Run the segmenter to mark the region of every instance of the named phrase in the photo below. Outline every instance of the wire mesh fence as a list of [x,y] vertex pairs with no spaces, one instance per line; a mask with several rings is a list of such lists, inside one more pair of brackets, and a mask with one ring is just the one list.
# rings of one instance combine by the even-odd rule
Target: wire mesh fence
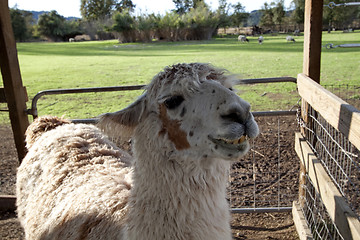
[[299,199],[302,204],[302,209],[305,219],[314,239],[319,239],[344,240],[335,223],[331,219],[327,210],[322,202],[320,195],[316,191],[314,187],[313,183],[308,175],[306,177],[306,184],[300,187],[304,189],[305,195]]
[[327,84],[323,85],[323,87],[350,104],[354,106],[358,109],[360,109],[360,85],[350,84],[346,84],[342,83],[340,84]]
[[230,175],[229,196],[230,203],[232,208],[237,208],[242,210],[251,209],[255,211],[261,209],[266,212],[272,208],[276,208],[275,210],[281,211],[292,206],[292,202],[297,199],[298,195],[299,167],[299,160],[294,149],[294,132],[298,131],[298,127],[295,116],[274,116],[270,117],[257,117],[256,120],[260,127],[260,135],[251,142],[252,149],[245,158],[233,164]]
[[330,125],[320,114],[310,107],[308,114],[308,121],[306,124],[301,118],[300,121],[301,126],[305,129],[306,139],[313,151],[324,167],[338,189],[349,204],[352,209],[360,220],[360,164],[359,149],[352,145],[347,138],[347,137]]

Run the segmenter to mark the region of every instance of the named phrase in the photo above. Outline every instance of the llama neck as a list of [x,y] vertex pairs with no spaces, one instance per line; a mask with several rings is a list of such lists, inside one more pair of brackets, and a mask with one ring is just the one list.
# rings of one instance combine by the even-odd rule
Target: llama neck
[[[130,203],[131,205],[129,217],[129,239],[140,239],[140,232],[144,237],[144,233],[149,234],[148,239],[231,239],[231,235],[229,225],[229,213],[228,204],[225,198],[228,175],[228,171],[230,163],[220,160],[214,160],[204,159],[201,161],[209,161],[205,168],[194,163],[199,162],[192,159],[170,160],[155,151],[147,152],[142,150],[142,152],[136,152],[136,157],[134,169],[134,186]],[[185,161],[186,165],[181,163]]]

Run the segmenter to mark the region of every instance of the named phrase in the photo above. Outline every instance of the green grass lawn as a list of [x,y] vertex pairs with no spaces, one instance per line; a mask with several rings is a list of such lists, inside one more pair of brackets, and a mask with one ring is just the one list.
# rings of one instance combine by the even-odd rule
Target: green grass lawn
[[[236,38],[219,38],[208,41],[136,43],[126,44],[119,44],[116,40],[108,41],[64,43],[21,43],[17,44],[21,72],[24,85],[27,89],[30,101],[38,91],[49,89],[95,87],[106,86],[146,84],[160,71],[166,66],[181,62],[208,62],[218,67],[225,68],[231,72],[237,74],[242,78],[255,78],[288,76],[295,77],[302,71],[303,51],[303,36],[295,37],[296,43],[285,42],[286,35],[271,36],[265,35],[263,44],[259,45],[255,37],[249,37],[250,43],[239,43]],[[96,93],[56,96],[48,96],[41,98],[38,105],[39,115],[49,114],[60,115],[70,118],[89,118],[105,112],[118,110],[124,107],[139,95],[141,91],[132,92]],[[328,50],[324,48],[322,53],[321,74],[321,84],[343,83],[360,85],[360,48],[337,48]],[[296,86],[292,83],[273,84],[246,86],[238,86],[239,94],[253,105],[253,110],[287,110],[297,102]],[[360,43],[360,32],[350,33],[334,32],[330,34],[323,33],[323,44],[332,43],[336,45],[347,43]],[[8,114],[1,111],[0,122],[8,120]],[[3,103],[0,107],[4,109]]]

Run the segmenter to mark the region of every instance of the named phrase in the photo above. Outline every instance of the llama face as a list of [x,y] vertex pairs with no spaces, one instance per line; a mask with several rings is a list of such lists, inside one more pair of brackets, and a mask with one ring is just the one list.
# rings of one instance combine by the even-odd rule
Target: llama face
[[103,125],[123,125],[137,129],[138,135],[142,138],[136,140],[139,147],[148,146],[155,151],[164,151],[180,156],[212,159],[217,158],[231,160],[235,160],[244,155],[249,149],[248,138],[255,138],[258,133],[258,127],[250,111],[250,105],[231,90],[230,77],[224,75],[224,71],[216,69],[207,64],[194,63],[192,64],[180,64],[167,68],[163,72],[159,73],[147,87],[146,92],[134,103],[125,109],[115,113],[105,114],[102,119]]
[[258,132],[258,128],[250,111],[250,104],[237,96],[234,92],[215,80],[207,80],[200,83],[196,91],[182,92],[171,86],[172,92],[168,92],[165,97],[158,102],[159,110],[159,118],[162,123],[161,131],[159,135],[166,135],[178,151],[187,151],[187,156],[190,152],[198,157],[227,159],[234,160],[244,155],[249,149],[248,139],[257,136]]

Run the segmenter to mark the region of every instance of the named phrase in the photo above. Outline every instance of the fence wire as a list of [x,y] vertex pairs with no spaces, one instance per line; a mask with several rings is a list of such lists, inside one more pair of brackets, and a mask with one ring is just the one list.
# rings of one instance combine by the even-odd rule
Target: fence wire
[[319,239],[323,240],[327,239],[332,240],[344,240],[337,227],[335,223],[331,219],[327,210],[322,202],[321,198],[315,189],[310,177],[306,174],[306,184],[301,186],[306,194],[299,199],[302,204],[302,209],[305,219],[310,230],[315,240]]
[[350,104],[354,106],[358,109],[360,109],[360,85],[350,84],[338,83],[340,84],[329,84],[321,85],[325,88],[334,94]]
[[292,206],[292,202],[298,198],[299,174],[299,159],[296,154],[294,148],[294,133],[298,128],[295,116],[276,116],[274,117],[257,117],[255,120],[261,124],[260,135],[251,142],[252,148],[249,154],[238,162],[233,164],[230,175],[229,196],[230,203],[232,208],[238,208],[242,210],[250,209],[269,211],[265,208],[277,208],[281,211]]
[[359,150],[349,142],[348,138],[329,124],[320,114],[310,107],[308,115],[308,121],[306,124],[300,117],[299,120],[300,124],[305,130],[306,140],[324,167],[336,186],[357,216],[360,220],[360,211],[359,207],[360,197],[360,163]]

